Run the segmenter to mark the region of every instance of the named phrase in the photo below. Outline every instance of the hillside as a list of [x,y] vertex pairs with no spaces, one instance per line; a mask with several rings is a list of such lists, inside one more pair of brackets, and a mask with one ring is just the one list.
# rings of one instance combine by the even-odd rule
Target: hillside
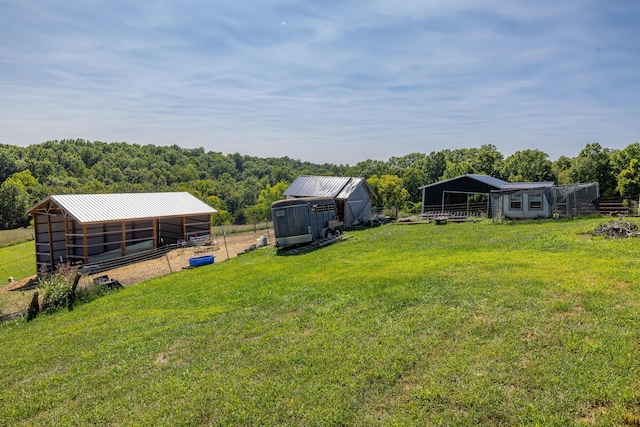
[[42,316],[29,323],[18,321],[0,325],[0,425],[356,425],[618,425],[640,421],[639,377],[640,305],[638,258],[639,240],[595,238],[589,234],[603,219],[495,225],[490,223],[391,225],[350,233],[352,238],[304,255],[281,256],[272,248],[260,249],[221,264],[179,272],[125,289],[69,311]]

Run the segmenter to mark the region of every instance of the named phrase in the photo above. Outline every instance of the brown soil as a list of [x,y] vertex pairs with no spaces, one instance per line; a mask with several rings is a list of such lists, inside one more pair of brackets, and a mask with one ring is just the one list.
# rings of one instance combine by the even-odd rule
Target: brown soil
[[[272,244],[273,232],[267,233],[265,229],[261,231],[231,234],[224,236],[216,236],[213,244],[207,246],[182,248],[171,251],[164,257],[153,260],[141,262],[128,266],[102,273],[100,275],[107,275],[125,285],[132,285],[145,280],[175,272],[189,267],[189,258],[202,255],[215,255],[215,263],[219,263],[251,249],[257,245],[257,239],[263,236],[267,237],[268,243]],[[30,301],[34,287],[31,282],[36,276],[6,283],[0,287],[0,300],[10,301],[12,304],[5,304],[5,309],[1,314],[6,316],[10,312],[17,312],[26,310]],[[80,285],[91,283],[93,279],[90,275],[82,278]],[[20,298],[15,297],[18,292],[21,294]],[[0,308],[4,304],[0,301]]]

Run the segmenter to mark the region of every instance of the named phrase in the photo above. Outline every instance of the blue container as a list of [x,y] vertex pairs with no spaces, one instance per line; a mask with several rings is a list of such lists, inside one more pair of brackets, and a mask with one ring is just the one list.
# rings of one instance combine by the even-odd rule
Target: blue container
[[188,259],[190,267],[196,267],[211,264],[213,264],[215,256],[213,255],[202,255],[204,256],[200,256]]

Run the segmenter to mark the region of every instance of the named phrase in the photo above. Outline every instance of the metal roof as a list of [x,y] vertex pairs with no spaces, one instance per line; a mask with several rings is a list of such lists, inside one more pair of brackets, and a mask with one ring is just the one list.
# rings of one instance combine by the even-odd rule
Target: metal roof
[[511,183],[507,183],[502,186],[501,190],[521,190],[532,189],[547,188],[555,186],[553,181],[548,181],[546,182],[529,182]]
[[164,193],[126,193],[51,195],[27,211],[30,213],[49,202],[56,204],[66,213],[81,223],[93,223],[166,217],[177,217],[193,215],[213,214],[218,211],[186,192],[168,192]]
[[467,174],[441,181],[427,185],[419,187],[419,189],[422,189],[438,185],[452,181],[457,180],[464,177],[467,177],[499,189],[503,187],[507,182],[497,178],[492,177],[487,175],[473,174]]
[[348,199],[350,195],[354,192],[359,185],[364,184],[369,192],[373,197],[373,194],[363,178],[347,177],[319,176],[300,175],[286,190],[282,195],[290,197],[331,197],[339,199]]

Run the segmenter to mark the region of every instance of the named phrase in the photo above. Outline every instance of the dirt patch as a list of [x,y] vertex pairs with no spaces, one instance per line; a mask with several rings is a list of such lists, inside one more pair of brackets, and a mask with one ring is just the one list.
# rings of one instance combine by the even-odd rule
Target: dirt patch
[[[267,233],[265,229],[261,231],[230,234],[225,236],[217,235],[211,245],[196,247],[190,247],[180,248],[169,252],[163,257],[100,273],[100,275],[107,275],[125,285],[132,285],[152,278],[157,277],[181,270],[189,267],[189,258],[202,255],[215,255],[215,263],[219,263],[231,258],[235,257],[257,245],[258,238],[267,237],[267,243],[271,245],[273,238],[273,232]],[[26,310],[34,290],[33,280],[36,276],[26,278],[7,283],[0,287],[0,315],[5,315]],[[87,276],[82,278],[80,285],[87,285],[93,282],[93,276]],[[20,297],[16,298],[19,292]]]

